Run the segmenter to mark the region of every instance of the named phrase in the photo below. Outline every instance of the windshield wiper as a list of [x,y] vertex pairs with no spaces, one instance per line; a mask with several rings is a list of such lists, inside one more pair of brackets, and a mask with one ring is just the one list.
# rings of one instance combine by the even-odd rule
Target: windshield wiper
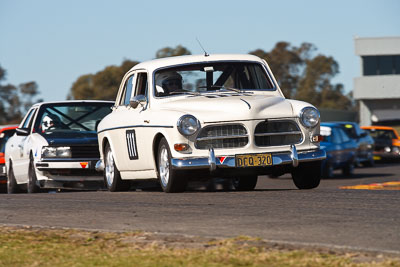
[[222,86],[212,85],[211,88],[219,88],[221,90],[233,91],[238,93],[242,93],[242,91],[240,89],[229,87]]
[[186,94],[198,96],[202,94],[198,92],[186,91],[173,91],[175,92],[170,92],[169,95],[178,94]]

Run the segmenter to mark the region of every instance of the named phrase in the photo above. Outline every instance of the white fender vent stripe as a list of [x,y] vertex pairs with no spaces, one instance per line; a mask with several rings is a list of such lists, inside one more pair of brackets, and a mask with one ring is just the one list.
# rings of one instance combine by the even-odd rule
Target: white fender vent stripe
[[137,149],[136,140],[135,130],[128,130],[126,131],[126,135],[127,143],[128,153],[130,160],[134,160],[138,159],[138,153]]

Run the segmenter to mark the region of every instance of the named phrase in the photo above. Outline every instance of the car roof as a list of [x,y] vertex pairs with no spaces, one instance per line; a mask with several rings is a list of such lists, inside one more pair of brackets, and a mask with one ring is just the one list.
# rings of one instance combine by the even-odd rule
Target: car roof
[[77,103],[108,103],[112,104],[116,102],[115,101],[99,100],[65,100],[63,101],[56,101],[42,102],[34,104],[33,107],[37,107],[42,105],[53,104],[60,104]]
[[394,128],[393,127],[385,126],[361,126],[362,129],[370,129],[385,130],[394,130]]
[[323,122],[319,125],[323,126],[332,127],[340,127],[341,125],[340,123],[334,122]]
[[345,121],[332,121],[332,123],[336,123],[342,125],[350,124],[356,126],[354,125],[358,125],[358,124],[357,122]]
[[143,62],[138,64],[134,66],[131,70],[148,69],[153,70],[159,68],[170,66],[185,64],[194,63],[202,63],[220,61],[254,61],[262,63],[263,61],[258,57],[253,55],[247,54],[212,54],[207,56],[203,54],[204,55],[190,55],[171,57],[161,58]]
[[18,128],[18,125],[0,125],[0,132],[7,131],[5,130],[10,130]]

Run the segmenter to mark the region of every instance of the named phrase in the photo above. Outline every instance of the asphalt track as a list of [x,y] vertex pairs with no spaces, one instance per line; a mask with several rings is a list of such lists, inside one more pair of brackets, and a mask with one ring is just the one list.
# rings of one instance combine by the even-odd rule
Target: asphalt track
[[[400,180],[400,164],[381,164],[372,168],[357,168],[352,179],[341,176],[338,171],[333,179],[323,180],[318,188],[313,190],[297,190],[288,175],[275,179],[261,176],[254,192],[240,192],[219,190],[212,192],[192,185],[193,190],[177,194],[166,194],[157,190],[141,190],[117,193],[103,191],[91,192],[56,192],[33,194],[0,195],[0,225],[22,225],[46,227],[59,227],[121,231],[146,231],[169,234],[176,234],[212,237],[234,237],[240,235],[258,237],[275,242],[337,248],[346,248],[365,251],[384,252],[400,255],[400,193],[398,184]],[[346,189],[355,186],[359,189]],[[377,188],[377,184],[383,187]],[[364,185],[376,185],[370,187]]]

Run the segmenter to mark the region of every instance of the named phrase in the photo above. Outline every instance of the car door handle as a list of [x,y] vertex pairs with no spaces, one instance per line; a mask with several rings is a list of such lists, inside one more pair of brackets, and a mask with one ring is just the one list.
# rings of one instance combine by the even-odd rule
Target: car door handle
[[150,120],[144,120],[144,123],[150,123]]

